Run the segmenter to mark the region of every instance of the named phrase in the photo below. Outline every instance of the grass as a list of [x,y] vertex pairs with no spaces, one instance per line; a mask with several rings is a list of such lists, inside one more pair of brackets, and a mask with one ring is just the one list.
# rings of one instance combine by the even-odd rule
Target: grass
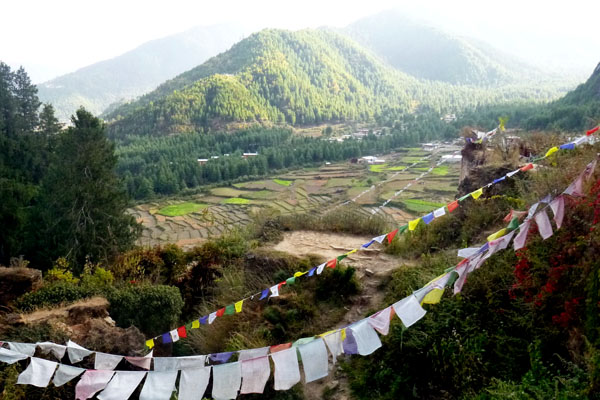
[[361,186],[360,181],[354,178],[331,178],[327,180],[326,188],[327,187],[350,187]]
[[445,205],[445,203],[439,203],[416,199],[404,199],[400,202],[410,211],[419,213],[420,212],[428,212]]
[[280,185],[289,187],[293,182],[294,181],[289,180],[277,179],[273,179],[274,182]]
[[440,176],[444,176],[448,174],[448,166],[444,165],[442,165],[442,166],[434,168],[432,171],[432,174]]
[[164,216],[172,217],[185,215],[191,213],[196,212],[210,206],[206,204],[202,204],[187,202],[188,203],[183,203],[171,205],[161,208],[157,213]]
[[387,168],[387,164],[379,164],[377,165],[370,165],[369,167],[369,171],[378,173],[383,172],[383,170]]
[[243,198],[239,198],[237,197],[235,198],[230,198],[223,201],[224,204],[234,204],[239,205],[250,204],[251,202],[251,200]]
[[241,190],[240,190],[230,187],[219,187],[211,190],[211,194],[215,196],[224,197],[237,197],[248,192]]
[[278,197],[278,193],[268,190],[260,190],[258,191],[250,191],[243,195],[245,198],[254,199],[262,199],[260,200],[274,199]]

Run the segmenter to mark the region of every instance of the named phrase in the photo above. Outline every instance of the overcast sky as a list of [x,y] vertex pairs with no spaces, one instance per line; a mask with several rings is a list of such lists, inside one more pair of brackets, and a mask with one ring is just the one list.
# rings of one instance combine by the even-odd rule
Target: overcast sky
[[36,83],[73,71],[89,64],[119,55],[147,41],[179,32],[198,25],[209,25],[226,22],[239,22],[253,29],[268,27],[295,29],[327,25],[342,27],[359,18],[393,8],[398,8],[455,33],[476,37],[529,60],[539,61],[557,68],[576,68],[589,74],[600,58],[600,39],[598,17],[600,13],[600,2],[595,0],[554,1],[506,0],[501,1],[469,0],[438,1],[432,0],[393,1],[389,0],[278,0],[101,0],[17,0],[3,2],[0,29],[0,59],[14,67],[23,65]]

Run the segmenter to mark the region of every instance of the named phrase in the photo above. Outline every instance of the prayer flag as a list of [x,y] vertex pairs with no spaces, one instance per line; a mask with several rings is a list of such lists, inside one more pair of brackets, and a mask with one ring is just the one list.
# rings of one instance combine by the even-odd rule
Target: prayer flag
[[434,217],[433,213],[432,212],[422,217],[423,223],[424,221],[427,225],[433,221]]
[[126,360],[133,365],[148,370],[150,369],[152,358],[152,352],[153,354],[152,350],[150,353],[143,357],[128,357],[130,356],[125,357]]
[[294,273],[294,277],[299,277],[305,274],[307,274],[307,272],[306,271],[302,272],[298,272],[300,271]]
[[470,192],[469,194],[467,194],[459,198],[458,201],[461,202],[465,200],[469,197],[471,196]]
[[520,167],[519,169],[514,170],[506,174],[506,177],[511,177],[515,175],[516,174],[521,171]]
[[28,358],[28,356],[17,352],[0,347],[0,361],[1,361],[8,364],[12,364],[18,361],[23,360]]
[[175,384],[179,370],[175,370],[173,371],[148,371],[144,385],[139,396],[139,400],[169,400],[175,388]]
[[439,303],[443,295],[445,289],[435,288],[425,295],[425,296],[421,302],[421,304],[435,304]]
[[[375,240],[370,240],[369,242],[362,245],[361,247],[364,248],[368,248],[371,244],[375,242]],[[310,277],[310,274],[309,275]]]
[[292,345],[291,341],[290,343],[286,343],[272,346],[270,346],[270,353],[274,353],[290,348]]
[[170,331],[171,341],[172,339],[173,343],[177,342],[179,340],[179,336],[178,329],[175,329]]
[[226,306],[225,311],[225,315],[231,315],[235,314],[235,305],[233,304],[229,304],[231,305]]
[[514,249],[515,251],[520,249],[524,247],[525,245],[529,229],[530,224],[530,220],[527,220],[519,226],[519,233],[515,236],[514,243]]
[[413,220],[408,223],[409,229],[411,231],[415,230],[419,223],[421,219],[422,218],[418,218],[414,220]]
[[285,282],[285,284],[289,285],[293,285],[295,282],[296,277],[295,279],[295,277],[292,277],[288,278]]
[[544,157],[548,157],[558,151],[560,149],[556,146],[550,148],[546,153]]
[[172,341],[170,333],[165,333],[163,334],[162,335],[162,343],[165,344],[171,343]]
[[260,357],[267,356],[270,348],[268,346],[266,347],[258,348],[246,350],[241,350],[239,351],[238,360],[241,361],[248,360]]
[[221,363],[226,363],[230,359],[233,354],[233,352],[220,352],[222,353],[218,353],[210,354],[209,357],[211,361]]
[[37,343],[37,345],[44,354],[48,354],[50,353],[54,355],[59,361],[63,358],[67,348],[65,345],[61,345],[50,342],[43,342],[41,343]]
[[596,132],[600,129],[600,126],[598,126],[596,127],[591,129],[586,132],[586,135],[589,136]]
[[387,234],[383,234],[385,235],[376,236],[378,237],[373,238],[373,240],[379,242],[377,243],[382,243],[385,238],[386,238]]
[[351,330],[357,345],[357,350],[359,354],[364,356],[372,353],[376,350],[382,346],[381,342],[376,332],[366,319],[364,319],[349,327]]
[[[308,272],[308,276],[311,277],[313,276],[317,268],[318,267],[314,267]],[[372,241],[371,242],[372,244]]]
[[86,371],[85,369],[71,366],[63,364],[60,364],[59,367],[54,376],[53,381],[54,386],[59,387],[70,381],[81,374]]
[[241,383],[241,362],[235,362],[231,363],[213,366],[212,370],[213,374],[213,380],[212,397],[215,399],[236,399]]
[[553,200],[550,204],[550,206],[554,214],[554,219],[558,229],[562,228],[561,227],[564,216],[564,198],[563,196],[559,196]]
[[235,303],[235,309],[236,313],[238,313],[242,311],[243,304],[244,300],[241,300]]
[[347,257],[347,254],[342,254],[344,255],[341,255],[337,257],[336,258],[336,259],[338,262],[341,261]]
[[212,312],[211,314],[210,312],[208,319],[208,323],[211,324],[214,322],[217,317],[217,312]]
[[208,318],[208,316],[204,316],[199,319],[199,322],[204,325],[207,324],[209,316]]
[[507,230],[508,229],[504,228],[488,236],[487,239],[488,242],[496,239],[506,234]]
[[317,275],[320,275],[322,272],[326,264],[327,263],[322,263],[322,264],[318,266],[316,271]]
[[192,322],[192,327],[190,328],[194,329],[198,329],[200,326],[200,322],[199,320],[195,320],[193,321]]
[[396,314],[401,320],[405,327],[408,328],[422,318],[426,313],[426,312],[421,306],[418,300],[413,294],[403,299],[392,305]]
[[399,229],[398,233],[401,234],[405,232],[408,228],[408,224],[404,224],[406,225],[401,226]]
[[44,388],[47,387],[56,369],[58,364],[55,362],[31,356],[29,365],[18,377],[17,384],[31,385]]
[[301,356],[306,383],[320,379],[328,375],[328,355],[325,343],[320,337],[306,344],[298,346],[298,350]]
[[269,292],[269,289],[264,289],[262,292],[261,296],[259,300],[263,300],[264,299],[268,296]]
[[[467,248],[459,249],[457,255],[457,256],[465,259],[471,257],[477,253],[478,251],[479,253],[480,248],[476,247],[469,247],[471,248]],[[466,262],[464,259],[462,262]]]
[[553,235],[553,230],[549,218],[545,209],[543,209],[535,215],[535,220],[538,227],[539,232],[542,238],[545,240]]
[[566,194],[573,196],[582,196],[584,195],[583,190],[583,176],[581,175],[576,178],[576,180],[571,183],[564,192]]
[[147,373],[144,371],[117,371],[106,387],[97,397],[100,400],[119,400],[128,399],[136,389]]
[[390,319],[391,312],[393,307],[390,306],[378,312],[367,318],[370,325],[382,335],[387,335],[389,331]]
[[[113,370],[120,363],[124,356],[103,353],[99,352],[96,352],[95,355],[94,369],[99,370]],[[169,342],[165,342],[163,337],[163,343],[170,343],[170,336],[168,333],[162,336],[167,335]]]
[[222,308],[216,311],[216,316],[218,317],[222,317],[225,313],[225,308]]
[[335,268],[337,264],[337,259],[333,259],[329,261],[326,264],[327,267],[330,268]]
[[560,149],[569,150],[573,150],[575,147],[575,143],[571,142],[572,143],[567,143],[562,145],[559,147]]
[[531,163],[528,164],[520,168],[520,171],[527,171],[534,168],[533,164]]
[[36,344],[32,343],[31,343],[30,343],[8,342],[8,343],[10,350],[14,351],[18,353],[24,354],[31,357],[34,356],[36,349]]
[[474,199],[478,199],[483,193],[483,188],[479,188],[479,189],[471,193],[471,195]]
[[279,284],[271,287],[270,290],[271,294],[270,297],[278,297],[279,295]]
[[270,375],[270,365],[268,356],[265,355],[261,357],[255,357],[241,361],[241,368],[242,382],[240,394],[262,393]]
[[194,369],[185,369],[181,371],[179,387],[178,400],[194,400],[203,398],[210,378],[211,366]]
[[391,243],[393,239],[398,232],[398,229],[395,229],[387,234],[388,243],[392,244]]
[[445,215],[445,207],[443,207],[436,209],[433,213],[435,218],[440,218],[440,217]]
[[457,200],[455,200],[447,205],[448,210],[450,213],[454,211],[459,205]]
[[300,381],[300,374],[297,355],[296,348],[290,348],[288,349],[279,351],[275,353],[271,353],[271,357],[274,363],[275,370],[274,375],[274,386],[275,390],[287,390]]
[[149,339],[148,341],[147,339],[145,343],[147,348],[152,349],[154,346],[154,339]]
[[98,370],[86,370],[82,377],[77,384],[75,388],[75,396],[77,400],[85,400],[94,396],[99,391],[105,388],[108,383],[113,376],[114,371]]
[[343,353],[343,349],[342,342],[343,342],[342,335],[342,330],[334,330],[321,335],[327,346],[332,356],[333,363],[335,364],[338,356]]
[[185,326],[182,326],[178,328],[177,331],[179,338],[186,338],[187,336],[187,331]]
[[506,176],[502,176],[501,178],[498,178],[493,181],[492,184],[496,184],[506,179]]

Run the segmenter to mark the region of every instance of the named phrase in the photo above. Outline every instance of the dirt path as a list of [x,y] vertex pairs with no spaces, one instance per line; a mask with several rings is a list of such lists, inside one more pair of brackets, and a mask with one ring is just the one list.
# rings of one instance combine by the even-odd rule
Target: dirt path
[[[362,249],[344,259],[344,263],[355,268],[361,285],[361,293],[352,304],[347,307],[347,311],[342,320],[334,328],[340,328],[364,317],[366,312],[382,305],[384,294],[380,289],[382,282],[390,276],[391,271],[398,267],[402,261],[383,253],[381,244],[375,243],[368,249]],[[307,231],[296,231],[289,233],[285,233],[283,240],[273,247],[276,250],[299,256],[310,254],[319,255],[327,259],[331,259],[370,241],[372,237]],[[328,399],[335,400],[343,400],[351,398],[347,380],[335,367],[325,379],[303,385],[305,399],[322,399],[324,390],[328,389],[333,393]]]

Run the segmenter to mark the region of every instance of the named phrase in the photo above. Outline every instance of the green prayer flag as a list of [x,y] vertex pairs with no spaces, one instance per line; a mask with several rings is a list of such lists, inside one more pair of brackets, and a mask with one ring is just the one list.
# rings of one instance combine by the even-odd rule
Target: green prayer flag
[[287,285],[293,285],[295,282],[296,277],[295,279],[295,277],[291,277],[287,279],[286,282]]
[[347,257],[347,254],[342,254],[344,255],[341,255],[336,258],[338,262],[342,260]]
[[459,198],[458,201],[463,201],[469,197],[470,197],[470,194],[471,193],[467,194]]
[[400,234],[405,232],[408,228],[408,224],[405,224],[405,225],[399,228],[398,233]]
[[235,314],[235,305],[233,304],[226,306],[225,311],[225,315],[231,315]]
[[519,221],[517,217],[513,217],[510,222],[508,226],[507,225],[507,230],[510,231],[517,229],[519,225]]

